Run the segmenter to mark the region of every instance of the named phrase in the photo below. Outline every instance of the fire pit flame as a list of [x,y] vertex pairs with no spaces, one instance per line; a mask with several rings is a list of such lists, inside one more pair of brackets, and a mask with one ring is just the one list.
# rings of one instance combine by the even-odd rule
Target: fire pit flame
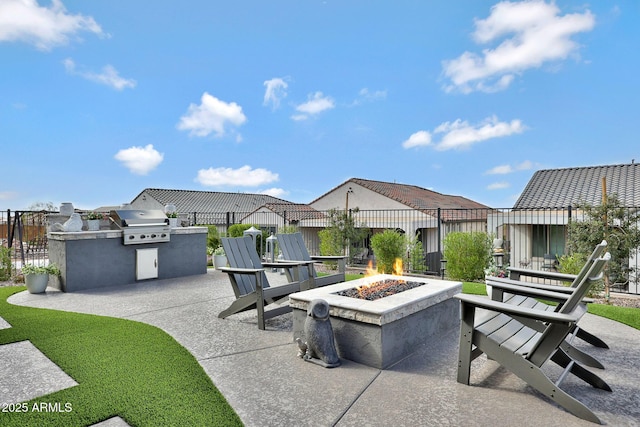
[[[371,279],[371,281],[356,288],[359,298],[366,299],[371,293],[376,292],[384,291],[385,288],[391,288],[394,286],[405,283],[405,281],[401,279],[393,280],[394,284],[393,285],[385,281],[379,281],[373,278],[379,274],[377,268],[373,268],[372,260],[370,260],[365,272],[365,277]],[[396,258],[393,267],[393,276],[402,276],[403,270],[403,263],[401,258]]]

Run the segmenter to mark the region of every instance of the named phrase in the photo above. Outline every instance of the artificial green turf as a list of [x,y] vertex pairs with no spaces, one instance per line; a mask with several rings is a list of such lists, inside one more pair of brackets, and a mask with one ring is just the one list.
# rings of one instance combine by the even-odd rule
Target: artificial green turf
[[588,304],[588,312],[597,315],[617,321],[637,329],[640,329],[640,309],[631,307],[619,307],[611,305],[601,304]]
[[[238,426],[243,424],[193,356],[170,336],[157,327],[134,321],[100,316],[15,306],[5,302],[9,296],[26,288],[23,287],[0,287],[0,314],[12,327],[0,330],[0,344],[28,340],[79,384],[79,385],[28,401],[26,413],[0,412],[0,426],[78,426],[94,424],[118,415],[132,426]],[[37,412],[32,408],[42,402],[71,406],[70,412]]]

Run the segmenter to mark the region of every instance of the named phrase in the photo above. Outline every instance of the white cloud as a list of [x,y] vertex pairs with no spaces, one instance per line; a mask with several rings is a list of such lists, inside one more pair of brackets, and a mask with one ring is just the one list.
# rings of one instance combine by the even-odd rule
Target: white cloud
[[[436,127],[434,131],[430,132],[422,130],[411,135],[410,138],[402,143],[403,147],[406,149],[423,146],[433,145],[436,150],[443,151],[453,149],[462,149],[467,148],[476,143],[490,139],[508,136],[514,134],[522,133],[526,128],[520,120],[513,120],[510,122],[500,122],[496,116],[493,116],[476,125],[472,125],[465,121],[458,119],[453,122],[445,122]],[[442,138],[434,144],[432,139],[435,134],[443,134]]]
[[513,172],[513,168],[509,165],[500,165],[493,168],[486,172],[487,175],[500,175],[509,174]]
[[308,101],[299,105],[294,109],[301,114],[297,114],[290,117],[294,120],[304,120],[311,116],[316,115],[324,111],[335,108],[335,102],[331,97],[322,95],[324,94],[318,91],[308,96]]
[[510,122],[499,122],[496,116],[492,116],[476,126],[470,125],[467,121],[463,121],[459,119],[453,122],[445,122],[438,126],[433,132],[445,134],[436,145],[437,150],[442,151],[452,149],[458,149],[467,148],[476,143],[486,140],[521,133],[526,129],[520,120],[513,120]]
[[517,75],[531,68],[537,68],[546,62],[563,60],[572,55],[576,55],[579,45],[570,38],[578,33],[592,30],[595,24],[595,16],[588,10],[582,13],[560,15],[560,10],[555,4],[539,0],[517,2],[502,1],[492,7],[490,16],[485,19],[476,19],[473,37],[476,42],[482,44],[501,41],[496,47],[483,49],[481,54],[466,51],[456,59],[443,61],[443,73],[452,83],[444,87],[446,91],[458,91],[468,93],[475,90],[487,92],[502,90],[509,86]]
[[387,95],[387,90],[381,90],[371,91],[367,88],[362,88],[359,92],[358,97],[353,101],[352,105],[355,106],[360,105],[366,102],[374,102],[380,100],[385,99]]
[[227,168],[212,168],[199,170],[196,181],[205,186],[243,186],[252,187],[264,185],[279,180],[279,175],[262,168],[252,169],[248,164],[237,169]]
[[281,78],[273,78],[264,82],[265,90],[263,105],[271,105],[272,109],[277,109],[280,105],[280,101],[287,96],[286,90],[288,86],[287,82]]
[[180,130],[188,130],[192,136],[204,137],[214,132],[217,137],[225,136],[225,125],[241,126],[247,120],[240,106],[234,102],[228,103],[222,101],[206,92],[201,96],[201,105],[190,104],[187,113],[181,117],[177,127]]
[[413,134],[406,140],[402,143],[402,146],[407,149],[410,148],[422,146],[426,146],[431,145],[432,140],[431,135],[429,132],[422,130]]
[[95,73],[87,71],[78,71],[75,62],[70,58],[68,58],[63,61],[64,66],[68,73],[80,76],[86,79],[97,83],[106,85],[120,91],[126,88],[134,88],[137,84],[135,80],[131,79],[126,79],[120,76],[117,70],[112,65],[107,65],[103,68],[102,73]]
[[262,194],[269,195],[273,197],[282,198],[288,195],[290,191],[287,191],[281,188],[269,188],[271,189],[266,189],[258,192],[258,194]]
[[509,174],[518,171],[525,170],[529,170],[533,168],[533,164],[530,160],[526,160],[519,164],[514,166],[510,165],[499,165],[489,170],[484,174],[491,175],[500,175]]
[[36,0],[1,0],[0,5],[0,42],[5,41],[11,42],[16,41],[25,42],[33,45],[40,50],[48,51],[54,47],[67,44],[70,38],[83,31],[87,31],[99,35],[104,35],[101,28],[92,17],[88,16],[68,14],[61,0],[52,0],[50,7],[39,6]]
[[495,190],[504,189],[510,187],[510,184],[506,182],[497,182],[487,186],[487,189],[490,190]]
[[121,150],[113,157],[119,161],[134,174],[142,175],[146,175],[160,164],[163,160],[164,155],[155,150],[151,143],[144,147],[136,147],[136,146]]

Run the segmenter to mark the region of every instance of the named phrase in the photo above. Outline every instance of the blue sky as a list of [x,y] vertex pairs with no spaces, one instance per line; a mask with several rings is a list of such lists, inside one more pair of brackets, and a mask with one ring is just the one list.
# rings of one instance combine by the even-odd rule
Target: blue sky
[[585,1],[349,1],[214,1],[0,0],[0,171],[0,208],[23,209],[33,204],[71,202],[84,209],[130,202],[144,187],[262,193],[306,204],[351,177],[412,184],[447,194],[460,195],[494,207],[511,207],[536,169],[640,162],[636,133],[640,109],[639,61],[640,1]]

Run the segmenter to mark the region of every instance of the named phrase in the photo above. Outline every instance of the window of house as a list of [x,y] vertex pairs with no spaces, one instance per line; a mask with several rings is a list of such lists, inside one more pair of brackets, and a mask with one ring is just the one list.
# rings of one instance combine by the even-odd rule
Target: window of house
[[564,255],[566,242],[565,231],[566,227],[562,225],[544,225],[534,224],[532,231],[532,255],[535,257],[542,257],[546,254],[550,254],[558,256]]

